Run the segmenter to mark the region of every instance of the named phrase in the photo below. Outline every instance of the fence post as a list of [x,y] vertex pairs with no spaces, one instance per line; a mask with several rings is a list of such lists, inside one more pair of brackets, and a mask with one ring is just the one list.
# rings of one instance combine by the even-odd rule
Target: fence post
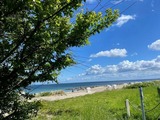
[[160,87],[157,87],[157,91],[160,98]]
[[130,116],[130,109],[129,100],[127,98],[125,103],[126,103],[127,116],[128,119]]
[[144,98],[143,93],[142,87],[139,88],[140,94],[141,105],[142,113],[142,120],[146,120],[145,114],[144,103],[143,96]]

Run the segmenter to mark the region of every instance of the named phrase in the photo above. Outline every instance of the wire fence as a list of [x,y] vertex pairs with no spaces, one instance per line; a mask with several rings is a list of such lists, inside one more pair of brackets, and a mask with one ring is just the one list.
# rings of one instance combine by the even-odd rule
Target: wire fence
[[130,101],[129,102],[131,107],[132,107],[136,110],[141,111],[141,109],[139,108],[140,107],[136,105]]
[[[158,104],[151,109],[146,111],[146,113],[150,112],[156,109],[160,104],[160,101]],[[159,111],[160,111],[160,110],[159,109]]]
[[[145,110],[145,112],[146,116],[150,116],[150,113],[153,117],[154,118],[156,119],[154,120],[159,120],[160,118],[160,101],[159,103],[155,105],[155,106],[148,110]],[[129,101],[129,103],[131,110],[133,110],[137,112],[141,112],[142,110],[141,111],[141,106],[139,105],[137,105],[132,101],[133,102]],[[135,114],[131,114],[131,117],[135,116],[133,115]],[[154,113],[153,114],[153,112],[154,112]]]

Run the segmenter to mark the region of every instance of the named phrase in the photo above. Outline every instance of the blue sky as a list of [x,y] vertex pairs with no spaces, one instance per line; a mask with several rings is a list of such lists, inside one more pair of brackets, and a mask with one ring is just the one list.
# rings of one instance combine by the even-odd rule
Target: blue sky
[[[101,0],[101,2],[98,0],[87,0],[87,2],[84,6],[83,9],[91,10],[99,3],[99,4],[95,11],[101,10],[103,13],[107,7],[113,7],[113,9],[119,9],[121,14],[117,21],[113,25],[107,29],[105,29],[99,34],[94,35],[89,38],[91,44],[90,45],[78,48],[70,48],[73,53],[73,57],[78,64],[71,67],[69,67],[62,71],[59,77],[59,82],[80,82],[101,81],[120,80],[141,79],[160,78],[160,0]],[[105,6],[102,10],[101,8],[105,5]]]

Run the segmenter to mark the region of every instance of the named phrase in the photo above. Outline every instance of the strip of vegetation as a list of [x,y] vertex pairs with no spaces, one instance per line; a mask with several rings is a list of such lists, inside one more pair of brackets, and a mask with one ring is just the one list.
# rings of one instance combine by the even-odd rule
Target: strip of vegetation
[[44,92],[36,94],[36,97],[51,96],[60,95],[66,95],[64,91],[55,91],[51,92]]
[[141,87],[145,88],[144,87],[156,86],[160,86],[160,81],[156,80],[158,81],[147,82],[143,82],[127,85],[129,86],[123,87],[126,89],[133,89]]

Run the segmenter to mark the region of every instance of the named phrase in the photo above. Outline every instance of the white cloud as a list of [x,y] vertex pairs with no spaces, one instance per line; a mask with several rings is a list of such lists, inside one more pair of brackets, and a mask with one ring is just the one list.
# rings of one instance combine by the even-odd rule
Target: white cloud
[[96,0],[85,0],[89,3],[93,3],[97,1]]
[[104,70],[100,65],[95,65],[93,66],[92,66],[86,71],[85,75],[88,74],[86,75],[95,74],[101,74],[105,71]]
[[106,66],[106,71],[110,73],[111,72],[113,72],[113,71],[109,71],[112,70],[114,68],[114,72],[117,72],[119,73],[122,72],[137,71],[151,70],[155,71],[153,70],[160,70],[160,56],[156,57],[158,58],[148,61],[143,60],[132,62],[131,62],[127,60],[121,62],[117,65],[112,65]]
[[149,45],[148,46],[149,49],[156,50],[160,50],[160,39],[158,40],[157,40],[151,44]]
[[110,51],[106,50],[108,51],[101,51],[95,54],[90,55],[90,57],[124,57],[128,55],[126,55],[127,53],[126,49],[120,49],[114,48],[116,49],[111,49]]
[[136,16],[137,15],[124,15],[122,14],[117,20],[115,25],[119,27],[120,27],[124,24],[128,22],[130,20],[135,20]]
[[116,4],[117,4],[123,1],[124,0],[114,0],[112,1],[111,2],[111,3]]
[[88,59],[88,62],[92,61],[92,59]]
[[139,54],[135,52],[132,54],[131,53],[132,58],[134,56],[137,56]]
[[[111,3],[114,4],[118,4],[125,1],[133,1],[131,0],[112,0]],[[144,1],[142,0],[136,0],[142,2]]]
[[157,78],[155,77],[160,78],[160,73],[159,75],[160,69],[160,56],[157,56],[157,58],[150,60],[140,60],[133,62],[126,60],[114,65],[110,65],[104,66],[104,67],[100,65],[96,65],[92,66],[88,69],[84,72],[86,73],[81,74],[81,77],[78,76],[78,79],[81,80],[88,80],[92,81],[97,80],[115,80],[136,79],[142,79]]

